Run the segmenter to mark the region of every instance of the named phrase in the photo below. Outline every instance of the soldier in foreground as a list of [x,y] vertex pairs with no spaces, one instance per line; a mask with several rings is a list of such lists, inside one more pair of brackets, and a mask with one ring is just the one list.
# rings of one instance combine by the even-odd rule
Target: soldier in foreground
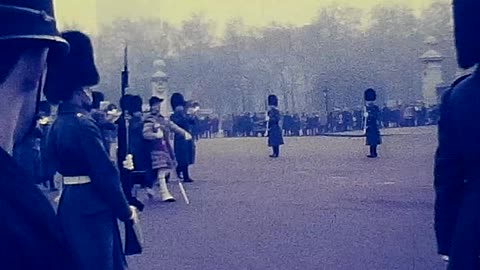
[[467,124],[476,122],[480,114],[480,72],[478,68],[480,61],[480,37],[478,33],[480,26],[480,2],[476,0],[454,0],[453,5],[458,66],[465,69],[477,67],[472,75],[461,78],[444,95],[442,99],[438,138],[438,147],[435,158],[434,183],[436,195],[435,208],[435,229],[437,238],[438,252],[448,263],[448,270],[467,270],[480,268],[480,213],[478,209],[480,202],[480,143],[478,139],[480,132],[479,126]]
[[65,235],[76,264],[80,270],[118,270],[125,269],[126,263],[122,248],[117,219],[126,222],[136,219],[136,209],[128,204],[121,187],[118,172],[108,155],[100,129],[88,112],[92,104],[92,93],[89,87],[96,85],[99,80],[99,75],[95,66],[92,46],[89,37],[79,31],[65,32],[62,36],[70,43],[71,51],[65,59],[50,62],[48,68],[50,73],[46,81],[45,93],[48,99],[53,103],[59,102],[58,115],[51,128],[48,143],[49,155],[54,162],[56,170],[63,176],[63,189],[58,208],[58,216],[61,224],[61,228]]

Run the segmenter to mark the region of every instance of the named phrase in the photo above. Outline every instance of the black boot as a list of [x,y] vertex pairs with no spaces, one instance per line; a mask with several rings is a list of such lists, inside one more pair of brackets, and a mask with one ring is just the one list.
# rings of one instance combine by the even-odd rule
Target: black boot
[[188,165],[187,165],[182,168],[183,180],[183,182],[188,183],[194,182],[194,180],[190,178],[189,172]]
[[366,157],[371,158],[377,158],[378,156],[377,151],[377,147],[376,145],[372,145],[371,147],[370,145],[370,154]]
[[272,147],[273,151],[273,154],[269,156],[272,158],[278,158],[279,156],[279,146],[274,146]]

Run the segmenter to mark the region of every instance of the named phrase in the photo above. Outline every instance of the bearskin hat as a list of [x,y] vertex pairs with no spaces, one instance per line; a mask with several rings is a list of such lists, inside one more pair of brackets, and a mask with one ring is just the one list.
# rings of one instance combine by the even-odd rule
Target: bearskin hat
[[129,111],[131,113],[142,112],[142,109],[143,101],[140,95],[135,95],[131,97],[131,101]]
[[277,107],[278,105],[278,99],[276,95],[269,95],[268,98],[268,104],[269,106],[273,106]]
[[479,63],[480,63],[480,36],[477,34],[480,29],[480,1],[476,0],[453,0],[453,10],[455,33],[455,41],[457,52],[457,59],[458,65],[462,68],[467,69],[472,67]]
[[186,102],[183,95],[180,93],[175,93],[173,94],[172,95],[170,101],[172,109],[174,110],[179,106],[185,106],[186,104]]
[[132,105],[132,101],[133,95],[127,94],[120,98],[120,102],[119,102],[121,110],[124,111],[131,111]]
[[364,96],[365,101],[375,101],[376,99],[376,91],[374,89],[370,88],[366,90],[365,89]]
[[90,38],[84,33],[77,31],[62,32],[62,36],[70,45],[70,51],[66,57],[49,59],[48,64],[48,73],[44,92],[47,99],[53,103],[69,100],[72,96],[73,92],[87,86],[93,86],[99,83],[99,74],[95,65],[93,47]]

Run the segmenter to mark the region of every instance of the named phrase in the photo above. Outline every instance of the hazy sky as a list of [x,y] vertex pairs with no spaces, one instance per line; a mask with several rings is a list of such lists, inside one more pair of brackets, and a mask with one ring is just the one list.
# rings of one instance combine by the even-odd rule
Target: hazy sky
[[417,11],[426,7],[435,0],[55,0],[58,18],[61,26],[73,24],[89,32],[95,32],[99,23],[107,23],[113,19],[121,16],[133,18],[154,16],[161,18],[175,25],[180,25],[182,21],[186,20],[194,13],[202,13],[208,18],[222,25],[233,17],[241,17],[247,25],[256,26],[264,26],[269,24],[273,21],[298,25],[308,24],[317,14],[318,9],[333,2],[342,5],[357,7],[368,9],[379,4],[400,4],[407,5]]

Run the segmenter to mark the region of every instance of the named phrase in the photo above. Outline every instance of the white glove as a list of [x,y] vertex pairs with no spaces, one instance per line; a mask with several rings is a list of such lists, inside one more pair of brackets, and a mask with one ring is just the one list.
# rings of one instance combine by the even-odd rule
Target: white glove
[[49,123],[49,118],[47,117],[43,117],[38,121],[40,125],[45,125]]
[[128,170],[131,171],[134,169],[133,156],[130,154],[129,153],[126,157],[126,158],[123,162],[123,168]]
[[443,255],[441,255],[441,258],[443,261],[448,263],[449,261],[449,256]]
[[185,132],[185,140],[189,141],[193,139],[191,134],[187,132]]
[[161,129],[157,129],[159,130],[155,133],[155,137],[158,139],[162,139],[164,136],[164,134],[162,130]]
[[138,215],[138,211],[136,207],[131,205],[129,205],[129,207],[131,212],[130,221],[131,219],[134,223],[138,223],[139,219]]

